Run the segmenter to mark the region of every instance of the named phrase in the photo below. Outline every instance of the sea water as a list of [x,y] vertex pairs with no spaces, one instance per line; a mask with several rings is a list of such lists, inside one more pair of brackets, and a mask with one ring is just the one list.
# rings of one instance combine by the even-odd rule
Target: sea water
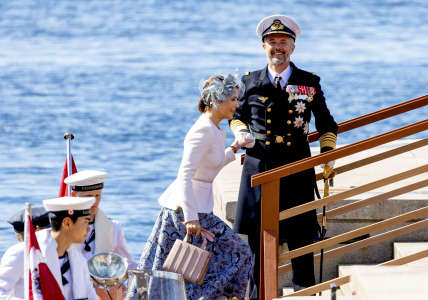
[[[234,71],[238,68],[239,74],[264,68],[267,62],[261,43],[254,32],[261,18],[275,14],[286,14],[296,19],[302,27],[302,35],[297,39],[292,61],[300,68],[319,75],[328,106],[336,121],[340,122],[424,95],[428,93],[428,21],[428,1],[418,1],[200,1],[192,0],[180,1],[140,0],[126,1],[28,0],[10,1],[0,0],[0,256],[16,242],[12,227],[5,220],[23,208],[26,201],[41,207],[43,200],[57,197],[66,155],[65,132],[73,132],[72,150],[78,170],[96,170],[108,172],[100,208],[122,224],[130,253],[138,260],[160,210],[157,199],[175,178],[180,164],[184,137],[198,117],[199,82],[221,70]],[[428,108],[423,108],[339,135],[338,144],[352,143],[427,118]],[[227,146],[233,141],[233,136],[225,121],[220,125],[227,134]],[[426,131],[410,138],[426,138]],[[312,119],[310,131],[316,130]]]

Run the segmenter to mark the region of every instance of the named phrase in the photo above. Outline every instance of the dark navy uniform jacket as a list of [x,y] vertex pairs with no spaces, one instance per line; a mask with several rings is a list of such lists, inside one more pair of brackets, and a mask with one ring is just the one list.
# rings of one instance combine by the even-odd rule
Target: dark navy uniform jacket
[[[287,85],[305,87],[302,95],[298,91],[287,93],[285,89],[276,89],[270,81],[268,75],[268,67],[242,77],[242,81],[245,85],[245,91],[238,99],[240,106],[236,111],[230,125],[233,131],[246,131],[250,129],[256,137],[255,146],[246,150],[234,226],[234,230],[239,233],[246,234],[260,230],[260,210],[261,186],[251,188],[251,176],[281,166],[306,158],[311,156],[307,135],[309,131],[309,122],[313,113],[315,120],[315,124],[320,136],[321,152],[335,148],[336,143],[337,125],[329,111],[320,84],[320,78],[314,74],[299,69],[291,62],[292,72]],[[315,169],[309,169],[281,179],[280,188],[280,211],[314,200],[315,176]],[[287,238],[291,235],[308,234],[316,236],[319,228],[315,210],[280,222],[280,238]]]

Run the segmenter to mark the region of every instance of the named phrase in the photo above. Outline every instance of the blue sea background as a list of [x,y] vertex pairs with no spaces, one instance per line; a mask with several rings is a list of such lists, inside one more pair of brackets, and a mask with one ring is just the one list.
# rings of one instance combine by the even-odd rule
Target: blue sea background
[[[57,197],[66,154],[65,132],[73,132],[72,150],[78,170],[90,169],[108,172],[101,205],[110,217],[118,220],[124,228],[129,250],[135,259],[139,258],[160,209],[156,200],[175,178],[179,167],[186,133],[199,116],[197,104],[199,98],[198,83],[221,70],[233,71],[238,68],[240,74],[265,67],[267,61],[260,41],[254,33],[260,19],[273,14],[286,14],[296,19],[302,27],[302,35],[298,38],[292,60],[298,67],[319,74],[328,105],[338,123],[380,109],[428,94],[428,1],[198,1],[194,0],[178,1],[79,1],[75,0],[9,1],[0,0],[0,256],[16,242],[13,230],[6,220],[28,202],[41,206],[43,200]],[[339,136],[338,144],[352,143],[427,118],[428,108],[422,108]],[[234,139],[225,121],[220,125],[227,134],[227,145]],[[424,132],[409,138],[425,138],[428,133]],[[316,129],[311,121],[311,131]]]

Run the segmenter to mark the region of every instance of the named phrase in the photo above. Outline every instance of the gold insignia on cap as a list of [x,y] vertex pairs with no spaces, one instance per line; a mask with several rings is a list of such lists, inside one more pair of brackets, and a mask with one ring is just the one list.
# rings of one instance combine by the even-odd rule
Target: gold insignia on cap
[[246,73],[246,76],[250,75],[250,72],[248,70]]
[[264,97],[262,96],[257,98],[263,103],[268,99],[268,97]]
[[312,72],[312,75],[316,75],[316,73],[314,72]]
[[282,24],[280,20],[275,20],[271,26],[271,30],[280,30],[284,29],[284,25]]

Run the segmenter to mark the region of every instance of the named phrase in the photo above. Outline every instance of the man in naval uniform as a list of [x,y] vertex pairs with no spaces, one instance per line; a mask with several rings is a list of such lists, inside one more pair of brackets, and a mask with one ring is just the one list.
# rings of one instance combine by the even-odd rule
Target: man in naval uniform
[[[78,199],[69,197],[48,200],[44,200],[43,204],[45,208],[49,213],[52,229],[43,230],[36,233],[37,240],[42,254],[65,299],[68,300],[81,299],[96,300],[96,294],[90,279],[88,268],[86,260],[74,247],[73,243],[82,243],[85,239],[89,231],[90,208],[95,202],[95,198],[82,198]],[[25,243],[20,243],[8,249],[3,258],[0,268],[0,299],[15,300],[24,299],[24,259]]]
[[[249,243],[254,256],[249,285],[250,299],[258,299],[260,274],[260,242],[261,186],[251,188],[251,176],[312,156],[311,155],[307,137],[311,113],[315,116],[315,127],[319,131],[321,153],[336,148],[337,125],[329,111],[320,84],[320,78],[315,74],[298,69],[289,59],[295,48],[294,42],[301,32],[301,28],[296,21],[289,17],[281,15],[275,15],[266,18],[259,23],[256,31],[263,44],[263,48],[268,59],[268,65],[263,69],[248,73],[241,79],[247,89],[238,99],[240,107],[236,109],[233,120],[229,123],[235,135],[252,132],[256,140],[254,147],[246,150],[234,226],[236,232],[248,235]],[[315,175],[314,168],[280,179],[280,211],[315,200],[314,199]],[[280,224],[279,238],[287,240],[288,248],[291,250],[311,244],[319,229],[315,210],[279,222]],[[298,290],[315,284],[313,260],[313,253],[292,260],[294,290]]]
[[126,258],[128,262],[128,268],[133,269],[137,269],[138,265],[128,251],[126,247],[126,240],[124,236],[124,230],[118,221],[109,219],[103,211],[99,207],[102,195],[103,183],[108,174],[104,172],[85,170],[74,174],[66,178],[64,182],[72,187],[72,197],[95,197],[97,202],[91,207],[90,224],[91,231],[84,243],[80,245],[76,245],[77,249],[88,259],[93,255],[102,252],[114,252]]

